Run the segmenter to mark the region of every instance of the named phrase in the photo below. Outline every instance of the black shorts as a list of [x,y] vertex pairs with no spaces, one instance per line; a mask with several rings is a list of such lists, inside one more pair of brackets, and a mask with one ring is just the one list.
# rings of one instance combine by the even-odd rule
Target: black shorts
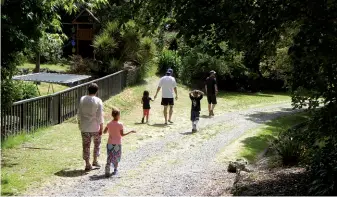
[[199,120],[200,112],[198,111],[191,110],[191,121],[194,121]]
[[207,95],[208,104],[217,104],[217,101],[215,93],[214,95]]
[[165,106],[169,106],[167,105],[173,106],[174,104],[174,99],[172,98],[162,98],[161,105]]

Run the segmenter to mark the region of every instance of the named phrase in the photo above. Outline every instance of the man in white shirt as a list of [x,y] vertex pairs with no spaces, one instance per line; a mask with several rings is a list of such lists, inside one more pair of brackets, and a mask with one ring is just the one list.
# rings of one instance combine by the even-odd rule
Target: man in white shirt
[[[161,105],[165,106],[164,107],[164,112],[165,124],[167,124],[167,122],[173,123],[171,120],[173,112],[174,99],[173,89],[174,91],[176,96],[176,100],[178,99],[177,90],[176,86],[177,86],[175,78],[171,76],[173,72],[173,70],[172,69],[168,69],[165,76],[161,78],[155,95],[154,98],[156,99],[158,93],[162,88],[162,98]],[[168,106],[170,106],[169,117],[167,120],[167,110]]]
[[85,160],[86,164],[85,170],[87,171],[93,169],[89,161],[90,159],[90,147],[92,138],[94,138],[94,149],[93,156],[94,154],[93,166],[100,167],[98,163],[97,159],[100,154],[101,134],[102,136],[103,124],[104,120],[103,115],[103,103],[101,99],[96,96],[98,89],[98,84],[93,83],[88,86],[88,95],[81,97],[79,105],[78,116],[79,129],[80,129],[82,135],[83,155],[83,159]]

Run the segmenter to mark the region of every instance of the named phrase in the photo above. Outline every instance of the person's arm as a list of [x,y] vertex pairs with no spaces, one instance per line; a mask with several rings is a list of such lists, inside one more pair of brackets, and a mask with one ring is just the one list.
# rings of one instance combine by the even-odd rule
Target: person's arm
[[157,95],[159,92],[161,88],[162,87],[158,86],[156,93],[154,97],[155,100],[157,96]]
[[176,100],[178,100],[178,96],[177,89],[178,88],[174,87],[174,91],[176,96]]
[[100,135],[102,134],[103,128],[104,119],[103,114],[103,104],[101,100],[100,100],[97,111],[96,116],[97,119],[100,127],[99,130]]
[[120,129],[120,135],[124,137],[125,136],[130,134],[131,133],[136,133],[136,131],[133,131],[133,130],[129,132],[125,133],[124,132],[123,128],[121,131]]
[[108,126],[107,128],[106,126],[103,132],[105,134],[106,134],[108,130]]
[[150,97],[149,97],[150,101],[155,101]]
[[218,92],[218,88],[216,79],[214,79],[214,83],[215,91],[216,95]]
[[207,84],[205,84],[205,92],[207,95]]
[[205,93],[199,90],[197,90],[198,93],[203,96],[204,94]]
[[143,99],[141,99],[141,104],[143,104]]

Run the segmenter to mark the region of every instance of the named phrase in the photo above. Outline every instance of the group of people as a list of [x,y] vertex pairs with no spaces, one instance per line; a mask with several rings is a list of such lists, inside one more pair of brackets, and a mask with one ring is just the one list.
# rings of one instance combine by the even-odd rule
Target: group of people
[[[104,129],[103,104],[101,99],[96,96],[99,88],[94,82],[88,86],[88,95],[81,97],[79,105],[78,116],[78,122],[82,137],[83,154],[83,158],[85,162],[85,170],[87,171],[91,170],[93,166],[97,167],[101,167],[97,160],[100,154],[101,136],[107,133],[109,134],[107,145],[107,160],[105,168],[105,175],[108,177],[117,174],[118,170],[118,164],[121,158],[122,150],[121,142],[123,137],[131,133],[136,133],[136,131],[130,131],[125,134],[123,124],[119,121],[121,114],[117,108],[113,108],[111,113],[112,119]],[[161,103],[164,107],[163,116],[164,114],[165,124],[173,123],[172,118],[174,102],[174,95],[176,100],[178,99],[177,83],[173,75],[173,69],[168,69],[164,77],[161,78],[155,95],[153,100],[149,95],[149,91],[144,91],[141,102],[143,105],[143,114],[142,123],[149,121],[150,107],[150,102],[155,100],[161,89],[162,91],[162,98]],[[206,80],[205,87],[208,103],[209,116],[214,116],[214,108],[217,103],[216,96],[218,92],[217,82],[215,76],[215,71],[211,71],[209,76]],[[200,102],[205,94],[199,90],[194,90],[189,93],[189,95],[192,104],[191,109],[192,133],[196,132],[200,114],[201,107]],[[90,149],[92,138],[94,143],[93,158],[92,166],[90,160]],[[113,173],[109,173],[112,163],[114,167]]]

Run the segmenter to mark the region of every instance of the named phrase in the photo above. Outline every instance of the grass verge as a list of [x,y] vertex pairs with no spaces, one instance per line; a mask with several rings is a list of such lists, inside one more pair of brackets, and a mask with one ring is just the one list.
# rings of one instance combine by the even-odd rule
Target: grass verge
[[256,129],[252,129],[226,147],[226,149],[219,154],[217,158],[219,162],[226,162],[231,160],[235,160],[238,158],[243,158],[247,159],[250,163],[255,162],[259,155],[269,146],[269,142],[278,135],[281,131],[286,130],[299,123],[304,121],[308,118],[307,113],[303,112],[294,114],[280,117],[271,121],[267,123],[263,126]]

